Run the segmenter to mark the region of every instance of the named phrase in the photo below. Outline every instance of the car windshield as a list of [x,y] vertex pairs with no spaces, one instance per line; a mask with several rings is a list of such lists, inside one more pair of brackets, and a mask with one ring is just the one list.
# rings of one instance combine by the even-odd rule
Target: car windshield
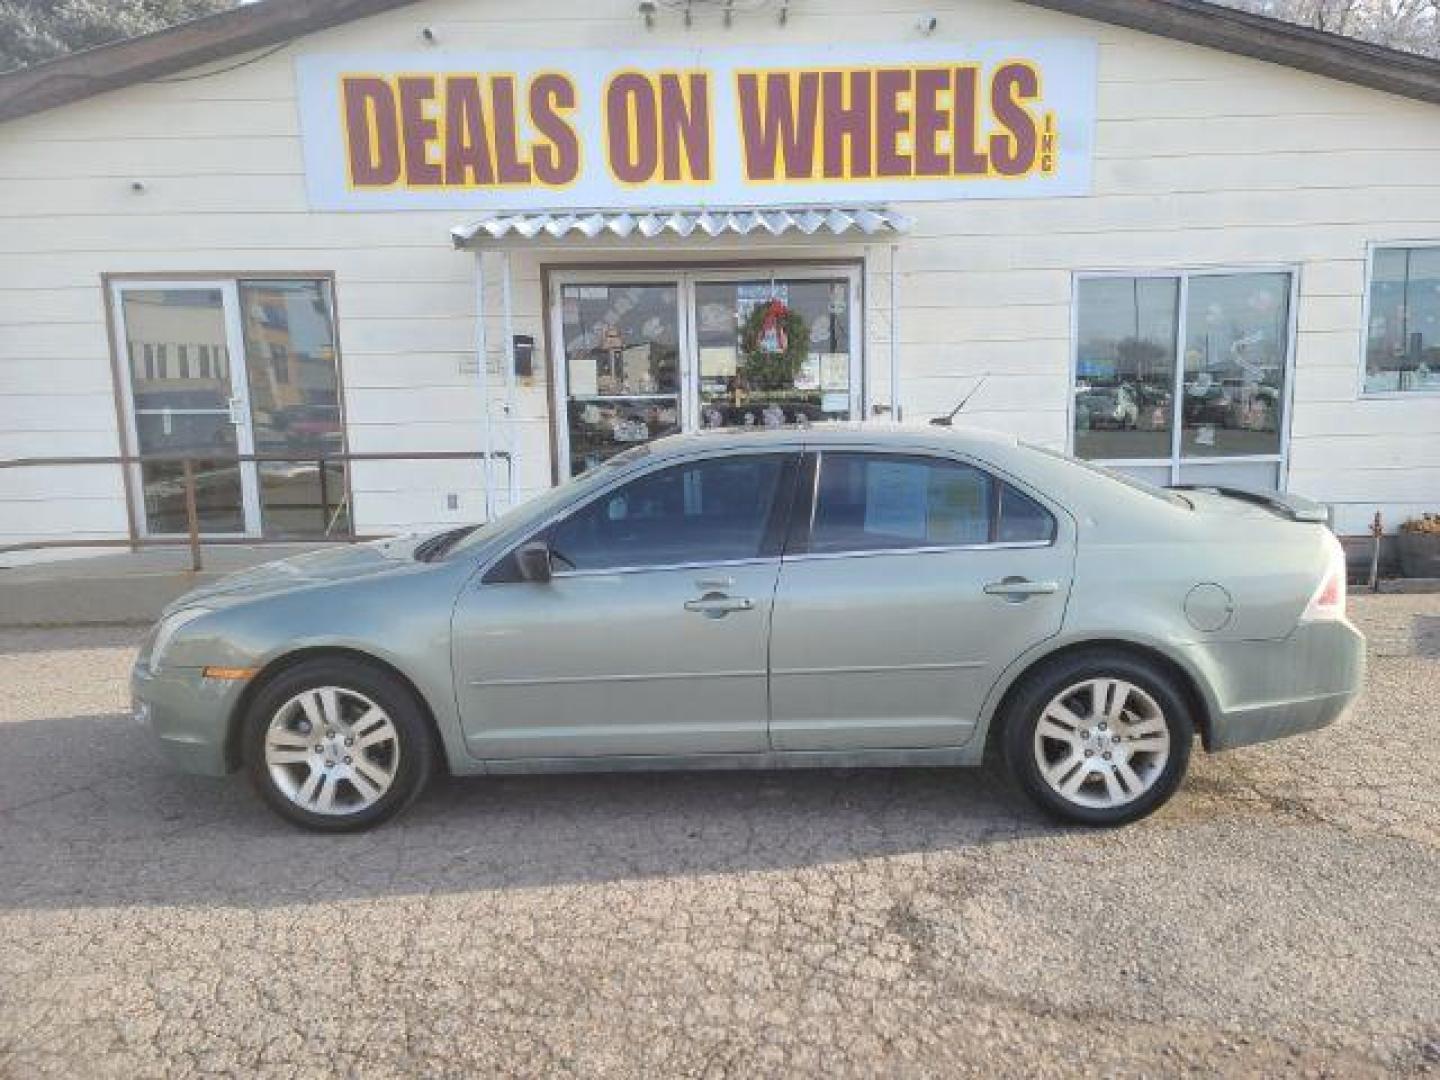
[[1195,504],[1179,493],[1154,485],[1113,469],[1058,451],[1022,441],[1019,444],[1030,450],[1074,465],[1176,506],[1193,509]]
[[[646,456],[651,452],[648,446],[638,445],[609,459],[579,476],[559,485],[523,504],[527,516],[545,517],[554,508],[589,489],[601,486],[613,479],[617,471]],[[441,559],[453,558],[488,540],[508,525],[512,512],[508,511],[467,533],[435,557]]]

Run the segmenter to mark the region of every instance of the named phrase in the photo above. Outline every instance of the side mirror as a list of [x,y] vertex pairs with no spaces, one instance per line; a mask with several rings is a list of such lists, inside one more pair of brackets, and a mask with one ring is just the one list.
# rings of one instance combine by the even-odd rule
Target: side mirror
[[553,577],[550,548],[544,541],[532,541],[517,548],[515,552],[516,563],[520,576],[524,581],[536,583],[548,583]]

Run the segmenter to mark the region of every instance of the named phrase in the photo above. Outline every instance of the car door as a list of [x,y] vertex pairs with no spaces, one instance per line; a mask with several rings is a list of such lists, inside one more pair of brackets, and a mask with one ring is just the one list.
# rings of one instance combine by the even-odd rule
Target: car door
[[545,583],[520,581],[508,555],[462,594],[454,616],[452,643],[458,697],[468,747],[478,757],[497,759],[758,752],[768,749],[767,632],[785,526],[798,465],[798,449],[785,452],[734,452],[658,467],[600,494],[538,534],[552,549],[553,578]]
[[1069,517],[974,464],[942,456],[841,449],[808,455],[776,594],[771,643],[772,744],[776,750],[834,750],[957,746],[970,738],[986,695],[1006,666],[1025,649],[1059,631],[1071,580],[1074,534]]

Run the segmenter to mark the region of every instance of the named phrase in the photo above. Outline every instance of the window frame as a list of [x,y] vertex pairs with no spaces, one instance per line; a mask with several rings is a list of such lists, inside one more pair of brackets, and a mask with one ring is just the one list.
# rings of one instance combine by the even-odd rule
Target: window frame
[[[1060,541],[1061,519],[1055,507],[1033,490],[1010,479],[983,463],[963,457],[928,451],[923,448],[890,448],[834,446],[808,449],[799,470],[793,507],[790,513],[783,558],[785,562],[904,555],[918,555],[960,551],[1004,550],[1053,547]],[[998,505],[1003,489],[1007,485],[1039,506],[1051,519],[1050,539],[1042,541],[1011,541],[991,540],[976,543],[910,546],[894,548],[876,548],[815,552],[810,550],[824,456],[828,453],[883,458],[918,459],[974,469],[991,481],[990,534],[995,535],[999,527]]]
[[[131,395],[130,345],[118,332],[122,323],[120,295],[124,289],[217,287],[231,295],[227,305],[233,300],[235,325],[231,327],[232,314],[226,309],[227,333],[236,333],[243,350],[243,313],[240,308],[239,289],[245,283],[272,281],[299,281],[319,283],[328,297],[336,375],[336,392],[343,453],[350,453],[343,349],[340,341],[341,309],[335,273],[329,270],[285,270],[265,271],[232,269],[217,271],[106,271],[99,274],[110,360],[116,428],[123,455],[138,455],[138,435],[134,428],[135,409]],[[130,540],[137,541],[155,536],[166,537],[184,534],[152,533],[148,528],[143,500],[144,487],[138,465],[120,469]],[[228,340],[211,343],[212,378],[234,381]],[[350,509],[348,532],[334,534],[341,539],[355,539],[353,469],[347,464],[343,471],[343,500]],[[241,534],[205,534],[212,539],[260,539],[268,535],[263,515],[256,505],[256,528]],[[247,411],[249,367],[242,367]],[[252,437],[254,423],[247,415]]]
[[[1082,280],[1124,279],[1175,279],[1179,283],[1174,342],[1175,363],[1170,453],[1164,457],[1130,458],[1084,458],[1110,468],[1163,468],[1169,471],[1169,485],[1180,484],[1182,468],[1237,464],[1275,464],[1278,490],[1285,491],[1288,485],[1301,267],[1296,263],[1226,264],[1172,268],[1117,269],[1073,271],[1071,275],[1070,319],[1065,451],[1075,457],[1075,388],[1078,372],[1079,320],[1079,285]],[[1188,316],[1189,286],[1191,278],[1283,273],[1289,276],[1287,323],[1281,421],[1279,425],[1279,449],[1273,454],[1183,456],[1183,431],[1184,341]]]
[[1357,378],[1357,394],[1359,399],[1380,400],[1410,400],[1432,399],[1440,397],[1440,389],[1371,391],[1367,389],[1369,333],[1374,265],[1377,252],[1384,250],[1401,249],[1440,249],[1440,239],[1418,240],[1399,240],[1367,241],[1362,296],[1361,320],[1358,337],[1359,359]]
[[556,263],[542,267],[542,306],[544,310],[552,483],[559,484],[573,477],[570,466],[571,442],[569,427],[569,358],[565,351],[564,320],[564,290],[571,286],[673,285],[677,290],[679,384],[676,393],[679,434],[692,434],[702,430],[698,422],[700,381],[697,330],[694,324],[695,285],[722,282],[845,279],[848,289],[851,360],[849,393],[852,421],[862,420],[870,413],[871,397],[868,379],[871,346],[866,337],[868,264],[864,258],[774,259],[742,259],[686,260],[630,265],[603,262]]

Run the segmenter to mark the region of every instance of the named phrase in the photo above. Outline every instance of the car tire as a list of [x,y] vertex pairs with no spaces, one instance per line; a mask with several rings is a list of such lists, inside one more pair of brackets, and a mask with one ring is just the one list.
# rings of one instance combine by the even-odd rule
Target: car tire
[[242,752],[246,770],[262,799],[281,817],[308,830],[330,833],[358,831],[376,826],[404,810],[421,794],[435,766],[434,736],[423,706],[407,683],[381,667],[340,656],[307,661],[285,670],[258,689],[243,718]]
[[1119,826],[1143,818],[1165,803],[1180,785],[1187,767],[1196,728],[1189,699],[1173,676],[1159,664],[1127,653],[1098,650],[1073,653],[1026,674],[1011,693],[1003,716],[1002,747],[1008,770],[1020,787],[1046,813],[1061,820],[1092,826]]

